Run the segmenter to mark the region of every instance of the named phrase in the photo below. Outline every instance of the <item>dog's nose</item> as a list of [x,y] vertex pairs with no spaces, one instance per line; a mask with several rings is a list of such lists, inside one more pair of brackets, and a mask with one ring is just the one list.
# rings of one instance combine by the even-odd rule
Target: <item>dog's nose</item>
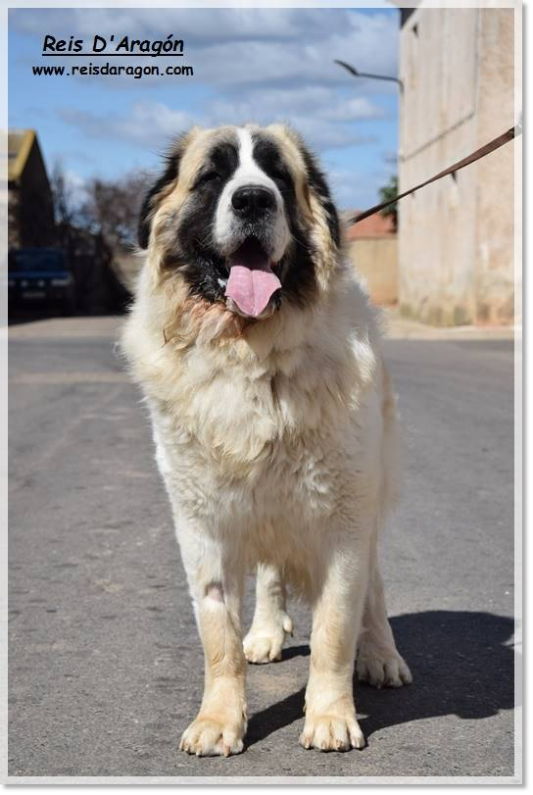
[[259,186],[246,186],[236,190],[233,194],[231,202],[235,213],[244,218],[258,217],[270,210],[275,206],[275,197],[272,191],[267,188]]

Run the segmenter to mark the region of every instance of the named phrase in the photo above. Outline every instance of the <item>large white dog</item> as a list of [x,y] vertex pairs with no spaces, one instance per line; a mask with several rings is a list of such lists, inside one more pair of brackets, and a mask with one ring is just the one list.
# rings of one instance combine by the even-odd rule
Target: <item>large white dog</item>
[[[183,735],[180,748],[198,755],[239,753],[243,748],[247,717],[245,691],[246,659],[256,664],[277,660],[292,623],[286,611],[286,583],[309,599],[313,610],[310,671],[302,746],[339,751],[364,745],[354,706],[353,677],[356,654],[358,677],[378,686],[410,683],[410,671],[396,649],[387,616],[378,558],[378,533],[394,497],[396,468],[395,411],[389,378],[381,356],[377,319],[343,254],[339,220],[323,175],[298,136],[287,128],[277,125],[265,128],[251,126],[192,131],[180,139],[167,159],[166,170],[147,196],[140,219],[139,242],[148,251],[122,341],[134,378],[142,385],[151,414],[159,467],[169,494],[205,655],[205,691],[199,714]],[[252,626],[243,642],[241,602],[245,572],[257,567],[257,604]]]

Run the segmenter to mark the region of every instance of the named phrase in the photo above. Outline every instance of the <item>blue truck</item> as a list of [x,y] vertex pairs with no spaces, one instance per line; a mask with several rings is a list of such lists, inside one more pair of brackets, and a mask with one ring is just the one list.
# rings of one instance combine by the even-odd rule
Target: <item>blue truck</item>
[[63,250],[58,248],[23,248],[10,250],[8,257],[8,283],[9,311],[38,307],[42,309],[50,309],[67,314],[73,314],[75,304],[74,281],[69,269]]

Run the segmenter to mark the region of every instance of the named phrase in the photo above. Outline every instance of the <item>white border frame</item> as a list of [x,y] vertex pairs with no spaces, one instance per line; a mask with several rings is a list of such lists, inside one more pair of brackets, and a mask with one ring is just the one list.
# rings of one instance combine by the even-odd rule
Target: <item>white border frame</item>
[[[521,655],[515,652],[515,775],[510,777],[365,777],[298,777],[228,776],[223,778],[206,776],[144,777],[129,776],[61,777],[9,777],[7,771],[7,523],[7,380],[8,373],[7,328],[7,142],[8,114],[7,68],[8,58],[8,9],[36,7],[36,0],[8,0],[0,6],[0,156],[5,167],[2,172],[0,191],[0,240],[2,265],[0,299],[0,422],[6,430],[5,442],[0,453],[0,526],[3,530],[0,540],[0,564],[2,576],[0,595],[0,698],[3,715],[0,732],[1,773],[4,783],[31,786],[43,784],[48,785],[78,785],[180,785],[185,789],[207,785],[240,785],[254,787],[258,785],[322,786],[365,785],[387,786],[394,785],[427,786],[438,785],[497,786],[522,783],[522,756],[523,722],[522,718],[523,668]],[[509,8],[515,11],[515,120],[522,117],[522,27],[523,7],[520,0],[401,0],[365,3],[359,0],[258,0],[157,0],[156,4],[143,0],[50,0],[40,7],[51,8],[165,8],[227,8],[242,7],[265,8],[385,8],[395,6],[406,8]],[[521,323],[514,326],[515,445],[514,456],[515,536],[515,618],[516,626],[515,647],[522,648],[523,588],[522,568],[523,486],[522,413],[523,381]],[[515,207],[514,244],[515,318],[522,319],[522,141],[519,137],[514,144]]]

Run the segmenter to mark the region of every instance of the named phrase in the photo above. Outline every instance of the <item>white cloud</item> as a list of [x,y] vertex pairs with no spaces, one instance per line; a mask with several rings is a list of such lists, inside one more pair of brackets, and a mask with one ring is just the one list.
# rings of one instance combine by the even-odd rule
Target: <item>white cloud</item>
[[137,103],[126,117],[122,115],[111,115],[101,116],[88,111],[81,111],[73,109],[64,109],[59,112],[60,117],[66,122],[75,126],[92,138],[125,140],[143,146],[162,146],[178,133],[191,127],[197,120],[188,114],[180,111],[175,111],[160,103]]
[[366,97],[361,97],[346,99],[343,95],[323,86],[309,85],[303,87],[295,87],[275,89],[262,89],[256,92],[249,92],[241,99],[234,100],[230,98],[224,100],[220,99],[210,103],[210,114],[221,121],[235,119],[241,122],[253,119],[263,122],[274,119],[290,119],[295,116],[308,115],[311,109],[315,118],[335,122],[348,122],[378,118],[384,116],[381,108]]
[[224,124],[243,124],[249,122],[264,124],[276,122],[288,123],[300,132],[311,146],[320,150],[359,144],[373,139],[365,129],[354,123],[381,117],[381,109],[366,98],[347,100],[322,87],[310,86],[304,89],[267,90],[252,94],[237,102],[221,99],[207,104],[195,114],[170,108],[161,102],[137,102],[127,116],[106,114],[101,116],[92,112],[69,109],[60,110],[60,116],[64,121],[77,127],[90,137],[103,139],[118,138],[138,145],[160,148],[179,133],[196,124],[208,127]]
[[[333,61],[338,58],[354,64],[362,71],[394,76],[397,72],[397,21],[394,13],[375,17],[352,13],[355,18],[348,17],[348,23],[339,31],[325,23],[320,39],[307,38],[305,26],[292,39],[267,41],[258,36],[253,39],[230,42],[219,39],[207,44],[201,41],[191,44],[187,60],[192,63],[199,78],[222,86],[252,84],[270,85],[283,83],[337,85],[349,86],[355,92],[390,93],[396,90],[392,84],[356,79]],[[323,22],[333,21],[334,15],[329,15]]]

